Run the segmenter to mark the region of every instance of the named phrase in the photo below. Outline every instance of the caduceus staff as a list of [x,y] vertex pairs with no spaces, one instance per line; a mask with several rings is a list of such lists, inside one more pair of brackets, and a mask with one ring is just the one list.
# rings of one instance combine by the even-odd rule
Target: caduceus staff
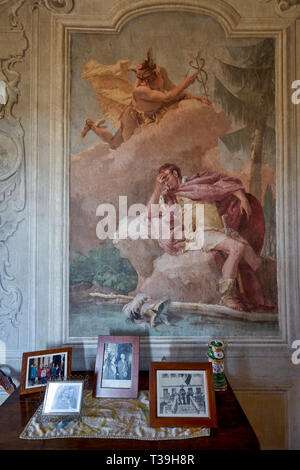
[[198,72],[196,79],[200,84],[203,88],[204,93],[207,100],[209,101],[207,89],[207,85],[208,77],[207,73],[204,69],[205,63],[205,59],[201,57],[200,56],[200,52],[199,50],[197,56],[190,60],[189,65]]

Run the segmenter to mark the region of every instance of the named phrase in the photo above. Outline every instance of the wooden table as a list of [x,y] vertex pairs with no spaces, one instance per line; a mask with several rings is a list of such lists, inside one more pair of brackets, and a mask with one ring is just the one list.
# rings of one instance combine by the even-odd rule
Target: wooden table
[[[8,398],[0,408],[0,450],[7,450],[115,450],[136,450],[168,451],[230,450],[259,450],[259,442],[233,392],[230,387],[226,392],[216,392],[216,399],[218,423],[218,428],[210,431],[212,436],[180,440],[154,441],[145,441],[122,439],[109,439],[69,438],[44,440],[28,440],[20,439],[19,436],[27,423],[41,403],[41,394],[37,393],[20,396],[18,389]],[[142,391],[148,389],[148,372],[142,371],[140,375],[139,387]],[[90,384],[92,384],[92,372],[83,372],[82,374],[89,375]]]

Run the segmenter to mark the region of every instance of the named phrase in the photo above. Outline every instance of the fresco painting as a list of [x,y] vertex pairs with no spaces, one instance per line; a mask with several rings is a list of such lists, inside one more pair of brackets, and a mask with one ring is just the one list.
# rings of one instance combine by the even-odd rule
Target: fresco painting
[[[70,337],[94,337],[100,334],[118,334],[148,336],[243,336],[250,337],[277,336],[279,331],[276,272],[276,182],[275,87],[275,45],[273,39],[261,38],[229,39],[215,20],[207,16],[188,13],[166,12],[142,16],[127,23],[119,34],[72,34],[71,54],[70,173]],[[168,237],[161,236],[160,227],[168,227]],[[116,217],[111,225],[108,216]]]

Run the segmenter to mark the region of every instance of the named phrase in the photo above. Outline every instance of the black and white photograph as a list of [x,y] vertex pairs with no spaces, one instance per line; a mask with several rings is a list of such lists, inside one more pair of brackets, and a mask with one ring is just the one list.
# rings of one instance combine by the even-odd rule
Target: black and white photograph
[[131,388],[132,379],[131,372],[132,366],[132,344],[128,343],[105,343],[102,380],[102,387],[113,388]]
[[204,371],[180,370],[157,370],[157,417],[208,417],[208,408],[206,388],[206,376]]
[[139,336],[133,336],[105,335],[99,335],[98,340],[95,368],[93,396],[98,397],[125,398],[136,398],[138,395],[139,371]]
[[82,399],[83,387],[83,381],[66,381],[62,383],[56,382],[50,382],[48,383],[44,401],[43,410],[43,414],[52,415],[71,414],[75,414],[80,413]]

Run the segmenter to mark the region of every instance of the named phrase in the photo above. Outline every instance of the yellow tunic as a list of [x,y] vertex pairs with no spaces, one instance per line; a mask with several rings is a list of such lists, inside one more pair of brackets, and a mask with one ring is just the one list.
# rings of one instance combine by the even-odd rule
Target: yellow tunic
[[223,241],[226,237],[218,210],[215,202],[193,201],[187,198],[177,196],[177,202],[181,206],[184,230],[184,235],[186,240],[184,251],[204,249],[202,250],[209,251],[214,249],[217,244]]

